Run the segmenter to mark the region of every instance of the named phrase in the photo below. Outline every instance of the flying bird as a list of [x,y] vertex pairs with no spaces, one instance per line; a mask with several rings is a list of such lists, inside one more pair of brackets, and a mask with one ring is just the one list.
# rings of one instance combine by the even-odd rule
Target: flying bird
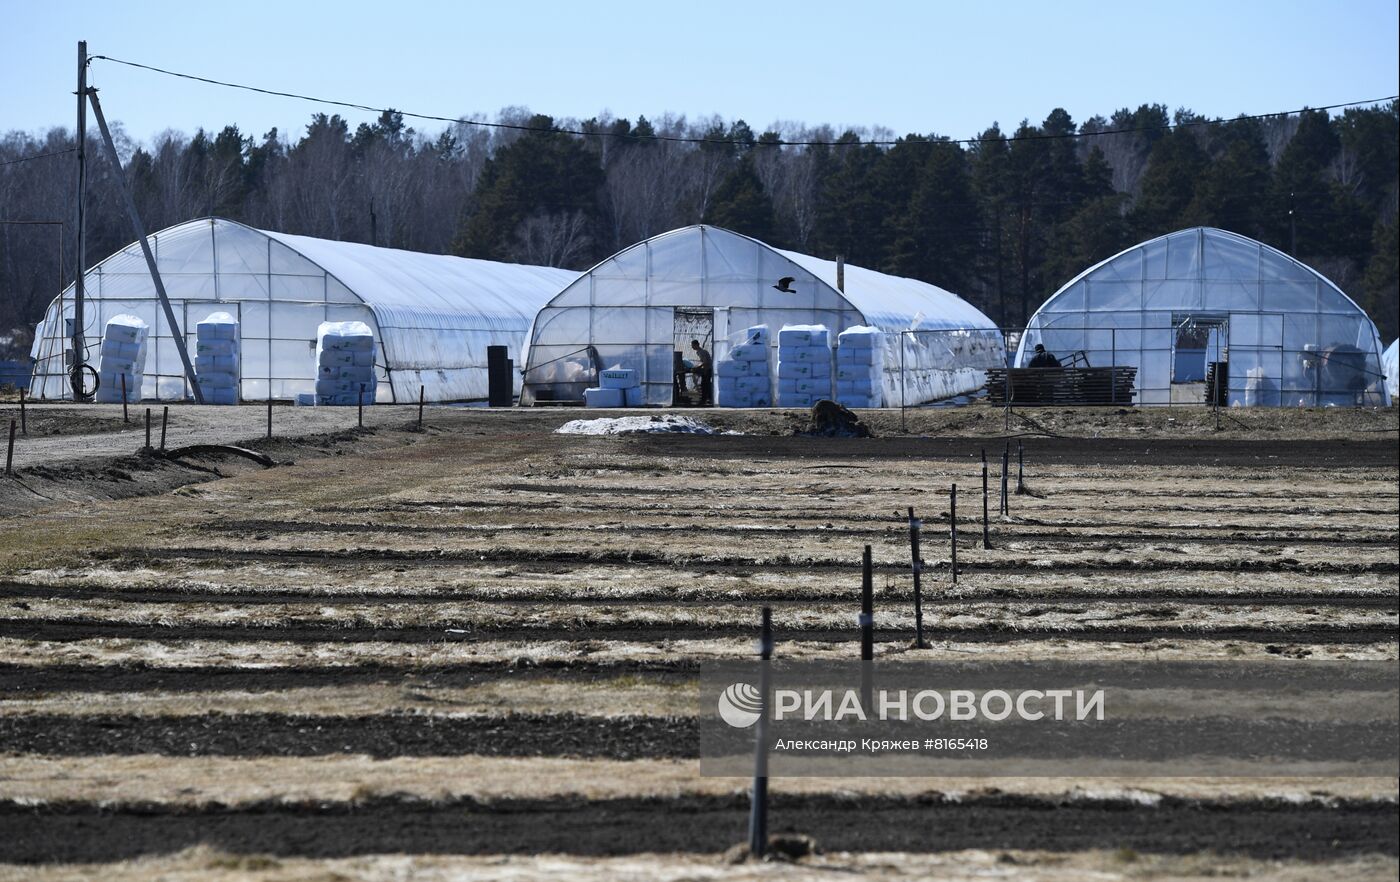
[[795,281],[795,277],[782,277],[776,285],[770,286],[783,293],[797,293],[791,285]]

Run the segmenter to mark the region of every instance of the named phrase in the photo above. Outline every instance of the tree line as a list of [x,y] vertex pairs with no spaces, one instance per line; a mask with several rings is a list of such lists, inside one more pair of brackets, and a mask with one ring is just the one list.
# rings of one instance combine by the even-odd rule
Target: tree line
[[[509,107],[493,120],[464,120],[435,133],[418,132],[393,110],[353,129],[340,115],[317,114],[295,139],[274,129],[256,140],[230,125],[217,132],[165,133],[144,145],[117,133],[139,209],[149,230],[212,214],[277,231],[422,251],[582,269],[638,240],[698,221],[726,227],[782,247],[928,281],[965,297],[1003,326],[1019,326],[1058,287],[1089,266],[1136,242],[1188,226],[1209,225],[1239,232],[1293,254],[1330,278],[1368,310],[1387,341],[1397,337],[1397,180],[1400,109],[1395,102],[1374,107],[1219,121],[1150,104],[1077,123],[1062,109],[1006,132],[995,123],[967,145],[943,137],[787,124],[757,132],[742,120],[660,118],[560,120]],[[46,152],[55,156],[0,166],[0,220],[62,220],[62,226],[0,224],[0,328],[12,351],[27,348],[26,334],[77,267],[73,238],[75,156],[73,132],[56,128],[40,136],[12,131],[0,139],[0,163]],[[116,181],[97,140],[89,132],[88,265],[132,241]]]

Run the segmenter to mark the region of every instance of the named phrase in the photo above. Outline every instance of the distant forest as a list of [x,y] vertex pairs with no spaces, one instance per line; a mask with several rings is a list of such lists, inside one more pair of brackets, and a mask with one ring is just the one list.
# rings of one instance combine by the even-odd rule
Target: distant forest
[[[1063,109],[1007,132],[994,124],[969,145],[938,137],[788,125],[758,133],[741,120],[660,118],[556,120],[514,107],[492,121],[522,128],[492,128],[460,122],[434,134],[416,131],[395,111],[353,129],[338,115],[316,114],[298,137],[274,130],[254,139],[231,125],[217,132],[166,133],[147,145],[119,137],[144,221],[150,232],[198,216],[216,215],[283,232],[415,250],[580,269],[648,236],[700,221],[730,228],[774,245],[928,281],[959,294],[1004,326],[1018,326],[1056,289],[1086,267],[1139,241],[1185,227],[1209,224],[1259,239],[1298,257],[1327,276],[1366,308],[1389,343],[1397,332],[1397,179],[1400,114],[1396,102],[1371,108],[1219,121],[1153,104],[1075,123]],[[73,235],[75,155],[71,153],[0,166],[0,220],[62,219],[62,238],[55,227],[0,224],[0,331],[17,355],[45,307],[76,270]],[[93,131],[89,132],[88,263],[95,262],[134,240],[110,169]],[[73,132],[57,128],[42,136],[12,131],[0,139],[0,162],[73,147]]]

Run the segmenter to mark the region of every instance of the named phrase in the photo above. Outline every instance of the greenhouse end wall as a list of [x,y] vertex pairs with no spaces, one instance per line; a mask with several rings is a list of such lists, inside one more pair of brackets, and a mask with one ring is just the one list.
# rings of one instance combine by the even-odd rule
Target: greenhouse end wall
[[1227,362],[1226,404],[1241,406],[1327,406],[1386,404],[1391,400],[1383,385],[1378,334],[1369,317],[1329,281],[1305,265],[1261,243],[1221,230],[1198,227],[1146,242],[1089,269],[1052,296],[1031,319],[1017,351],[1015,365],[1025,366],[1039,343],[1063,360],[1080,353],[1090,366],[1129,366],[1137,368],[1137,403],[1150,405],[1180,402],[1177,391],[1185,384],[1178,357],[1189,352],[1180,342],[1188,337],[1205,341],[1204,363]]
[[[522,403],[582,400],[583,390],[594,382],[594,359],[600,369],[631,368],[638,371],[646,404],[666,405],[672,402],[677,310],[712,311],[714,319],[712,356],[721,361],[745,328],[765,324],[773,332],[770,345],[777,346],[776,331],[785,325],[824,324],[834,335],[850,327],[869,324],[885,331],[891,357],[885,360],[885,405],[898,407],[905,392],[913,404],[970,392],[985,383],[984,368],[1005,364],[1003,341],[991,321],[956,296],[921,282],[889,276],[857,267],[845,267],[845,292],[836,289],[836,264],[774,249],[759,241],[720,228],[697,226],[668,232],[621,251],[589,270],[541,310],[531,330]],[[790,292],[776,290],[776,281],[792,277]],[[913,327],[919,332],[901,341],[901,333]]]
[[[178,324],[189,339],[195,324],[213,312],[229,312],[241,323],[240,398],[289,400],[314,391],[316,332],[321,322],[364,321],[380,342],[376,401],[418,401],[420,386],[428,402],[487,398],[487,346],[504,345],[519,365],[526,329],[537,308],[579,274],[551,268],[519,266],[270,233],[218,218],[207,218],[170,227],[149,237]],[[190,394],[174,342],[139,246],[134,243],[85,272],[84,336],[87,361],[95,357],[107,319],[123,312],[141,317],[152,328],[141,398],[182,400]],[[51,304],[35,333],[33,395],[51,398],[70,397],[66,363],[74,307],[72,286]]]

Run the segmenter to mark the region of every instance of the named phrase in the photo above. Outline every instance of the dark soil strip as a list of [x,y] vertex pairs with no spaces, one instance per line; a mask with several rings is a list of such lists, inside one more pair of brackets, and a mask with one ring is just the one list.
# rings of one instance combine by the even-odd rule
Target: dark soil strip
[[175,756],[314,756],[336,754],[367,754],[375,757],[484,755],[491,756],[560,756],[620,759],[674,759],[699,757],[699,736],[695,717],[593,717],[570,714],[443,717],[412,713],[353,716],[300,717],[271,713],[174,716],[105,715],[0,715],[0,742],[7,751],[69,756],[157,754]]
[[[213,625],[173,626],[88,620],[0,619],[0,637],[39,641],[64,642],[98,639],[147,640],[169,642],[204,640],[238,642],[257,641],[354,643],[358,642],[435,643],[486,639],[496,641],[571,640],[647,642],[753,636],[751,622],[716,623],[713,627],[687,625],[601,626],[585,621],[545,622],[536,627],[456,626],[449,622],[429,627],[389,627],[322,625],[219,626]],[[925,638],[936,641],[1018,642],[1051,639],[1132,642],[1162,639],[1292,643],[1363,644],[1397,641],[1400,630],[1373,626],[1315,625],[1280,628],[1219,628],[1123,626],[1093,626],[1078,628],[1040,628],[990,624],[960,628],[925,627]],[[849,628],[783,628],[782,638],[809,641],[856,641],[857,631],[854,624]],[[912,629],[884,629],[877,632],[879,642],[907,643],[915,637]]]
[[[289,715],[284,713],[192,714],[188,715],[58,714],[0,715],[0,741],[11,752],[65,756],[136,755],[253,757],[270,756],[299,757],[350,754],[378,757],[476,756],[635,759],[697,759],[700,755],[700,721],[694,717],[630,716],[597,717],[570,713],[443,716],[414,711],[364,715]],[[967,724],[956,733],[965,738],[991,738],[998,755],[1012,762],[1023,758],[1050,769],[1085,761],[1161,761],[1164,771],[1174,768],[1170,759],[1183,757],[1187,740],[1194,755],[1238,757],[1243,744],[1249,756],[1278,757],[1287,762],[1330,761],[1377,763],[1393,760],[1397,742],[1393,726],[1386,721],[1319,723],[1285,720],[1203,719],[1187,721],[1137,718],[1073,724],[1048,729],[1035,723]],[[752,734],[727,729],[711,735],[711,751],[751,752]],[[817,722],[804,726],[803,737],[837,739],[858,734],[847,724]]]
[[111,693],[160,691],[170,692],[240,690],[264,693],[296,688],[339,687],[374,684],[426,690],[465,687],[506,679],[528,685],[533,680],[576,680],[594,684],[606,679],[630,674],[655,683],[686,683],[696,679],[699,660],[596,663],[565,660],[521,661],[515,663],[481,662],[431,666],[398,666],[378,664],[308,667],[230,667],[155,668],[135,665],[43,666],[0,664],[0,699],[59,692]]
[[[503,609],[540,604],[623,607],[640,603],[670,607],[711,609],[742,603],[747,610],[754,600],[736,601],[730,588],[678,599],[667,589],[643,590],[620,597],[566,596],[556,590],[502,591],[489,588],[444,589],[434,593],[382,591],[349,592],[268,590],[237,588],[211,591],[204,587],[135,589],[0,583],[0,598],[91,600],[130,603],[236,603],[240,605],[310,603],[351,605],[364,603],[431,604],[450,602],[490,603]],[[1010,590],[964,590],[952,595],[941,593],[924,599],[925,606],[960,605],[998,600],[1037,604],[1145,603],[1198,606],[1324,607],[1350,609],[1400,609],[1400,593],[1301,592],[1297,593],[1205,593],[1129,590],[1117,593],[1070,591],[1020,593]],[[807,608],[813,604],[850,600],[849,590],[814,591],[800,588],[781,594],[763,593],[762,602],[775,608],[794,607]],[[884,592],[877,596],[881,603],[912,603],[912,592]]]
[[[422,565],[500,563],[521,565],[546,564],[655,566],[709,570],[738,569],[749,571],[760,568],[770,571],[811,570],[858,570],[860,560],[800,558],[784,555],[761,559],[732,556],[685,556],[646,551],[603,550],[585,551],[532,551],[522,548],[497,547],[466,551],[365,548],[351,550],[289,549],[223,549],[209,548],[104,550],[90,555],[90,560],[106,563],[128,561],[144,566],[164,563],[213,560],[223,563],[297,564],[318,563],[391,563],[399,566]],[[1357,574],[1400,572],[1400,562],[1378,561],[1359,563],[1324,561],[1303,564],[1295,559],[1204,561],[1187,557],[1183,560],[1078,562],[1066,567],[1032,566],[1017,560],[991,560],[968,563],[965,572],[1044,573],[1161,572],[1280,572]],[[907,564],[878,564],[876,571],[907,572]]]
[[[718,853],[744,839],[748,807],[745,798],[690,796],[670,799],[508,800],[485,805],[466,800],[442,805],[388,799],[353,805],[262,805],[242,809],[153,807],[112,811],[85,804],[36,808],[0,802],[0,862],[24,863],[113,861],[182,850],[203,843],[232,853],[333,858],[372,854],[534,854],[619,855],[649,852]],[[1322,860],[1369,854],[1396,855],[1400,849],[1397,808],[1393,803],[1288,806],[1262,801],[1223,804],[1169,799],[1155,807],[1004,797],[955,802],[939,799],[782,795],[780,786],[771,800],[770,831],[810,834],[827,851],[935,852],[968,849],[1017,849],[1067,852],[1096,849],[1162,854],[1221,853],[1268,859]]]
[[[1373,440],[1301,440],[1277,438],[1242,440],[1207,439],[1037,438],[1025,440],[1027,463],[1150,466],[1156,467],[1190,465],[1244,469],[1311,468],[1396,468],[1400,463],[1400,452],[1391,433]],[[969,468],[981,449],[993,450],[1001,438],[884,438],[856,440],[774,436],[636,436],[615,438],[630,453],[668,457],[715,457],[727,460],[769,458],[799,461],[803,458],[840,460],[967,460]]]

